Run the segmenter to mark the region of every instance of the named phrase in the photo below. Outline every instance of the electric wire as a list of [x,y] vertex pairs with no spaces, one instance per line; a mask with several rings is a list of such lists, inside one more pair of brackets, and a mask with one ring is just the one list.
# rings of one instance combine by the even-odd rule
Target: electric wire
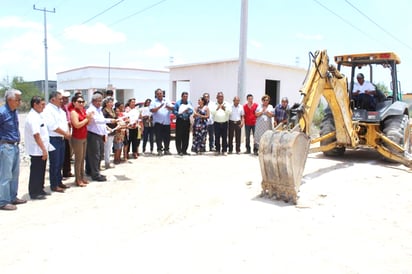
[[153,8],[156,6],[157,6],[166,1],[168,0],[163,0],[161,1],[160,1],[144,8],[134,13],[120,19],[109,25],[107,26],[112,26],[124,21],[143,12]]
[[82,23],[80,24],[82,25],[87,23],[98,17],[103,14],[112,9],[123,2],[124,2],[124,0],[120,0],[120,1],[116,3],[110,7],[106,9],[92,17],[88,19]]
[[322,7],[340,19],[344,22],[364,35],[377,42],[382,42],[371,36],[367,33],[353,24],[348,20],[347,20],[338,14],[321,3],[317,0],[312,0]]
[[351,1],[345,0],[345,2],[358,12],[363,16],[385,33],[406,47],[412,50],[412,47],[405,43],[388,31],[381,26],[372,19],[359,9],[350,2]]

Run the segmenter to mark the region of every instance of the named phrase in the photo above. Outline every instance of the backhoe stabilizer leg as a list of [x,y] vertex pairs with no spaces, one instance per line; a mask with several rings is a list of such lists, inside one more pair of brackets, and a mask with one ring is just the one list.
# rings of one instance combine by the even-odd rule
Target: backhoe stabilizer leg
[[262,195],[271,198],[274,196],[278,199],[288,202],[297,203],[298,194],[304,168],[309,150],[310,140],[303,132],[275,131],[267,131],[261,138],[259,146],[259,159],[262,177]]
[[[409,145],[405,145],[408,147],[406,151],[405,148],[401,146],[384,135],[379,133],[378,135],[381,139],[381,144],[376,145],[376,150],[384,157],[393,161],[398,162],[410,168],[412,168],[412,156],[408,151],[409,147],[410,143],[408,142],[407,142]],[[406,138],[410,138],[409,136]],[[386,146],[382,145],[385,144]]]
[[377,152],[379,153],[386,158],[391,160],[402,164],[410,168],[412,168],[412,154],[411,156],[408,152],[404,152],[403,155],[401,152],[397,153],[395,153],[389,150],[385,147],[381,145],[378,145],[376,148]]

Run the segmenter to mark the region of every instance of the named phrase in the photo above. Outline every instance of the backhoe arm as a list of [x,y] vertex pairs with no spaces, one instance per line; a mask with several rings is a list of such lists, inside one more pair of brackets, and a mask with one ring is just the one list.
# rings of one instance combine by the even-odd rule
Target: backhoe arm
[[287,201],[297,202],[297,196],[310,144],[309,131],[317,108],[322,96],[326,99],[333,113],[335,120],[337,142],[344,144],[355,142],[355,138],[350,138],[354,133],[351,119],[352,113],[349,107],[349,101],[347,91],[347,83],[346,78],[342,75],[333,67],[329,66],[329,62],[326,50],[315,52],[313,63],[306,80],[301,90],[302,98],[300,103],[296,110],[297,117],[295,121],[298,124],[289,128],[293,127],[293,131],[268,131],[261,137],[259,148],[259,155],[262,177],[262,195],[275,196],[279,199]]
[[336,138],[338,144],[353,145],[356,140],[352,126],[352,112],[349,106],[349,97],[347,93],[347,82],[346,77],[341,74],[334,66],[329,65],[329,59],[326,50],[315,52],[314,64],[309,72],[306,82],[300,91],[302,95],[301,109],[304,110],[300,117],[299,122],[301,131],[308,135],[319,103],[322,96],[325,98],[332,112],[335,121],[336,129]]

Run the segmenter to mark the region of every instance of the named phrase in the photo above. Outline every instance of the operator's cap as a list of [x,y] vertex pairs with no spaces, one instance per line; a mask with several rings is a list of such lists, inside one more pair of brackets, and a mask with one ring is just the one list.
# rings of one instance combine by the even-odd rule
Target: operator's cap
[[364,75],[362,73],[358,73],[356,77],[357,78],[359,78],[364,79]]

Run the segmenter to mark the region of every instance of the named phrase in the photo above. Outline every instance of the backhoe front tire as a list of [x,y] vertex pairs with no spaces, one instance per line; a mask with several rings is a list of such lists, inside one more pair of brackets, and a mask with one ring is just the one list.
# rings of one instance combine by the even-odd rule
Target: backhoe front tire
[[[326,108],[324,112],[324,116],[321,123],[320,128],[320,135],[321,137],[325,135],[335,131],[335,127],[333,115],[330,109]],[[325,156],[343,156],[345,152],[345,147],[337,147],[333,149],[328,151],[323,152]],[[336,137],[331,137],[331,138],[321,141],[319,145],[324,146],[336,141]]]

